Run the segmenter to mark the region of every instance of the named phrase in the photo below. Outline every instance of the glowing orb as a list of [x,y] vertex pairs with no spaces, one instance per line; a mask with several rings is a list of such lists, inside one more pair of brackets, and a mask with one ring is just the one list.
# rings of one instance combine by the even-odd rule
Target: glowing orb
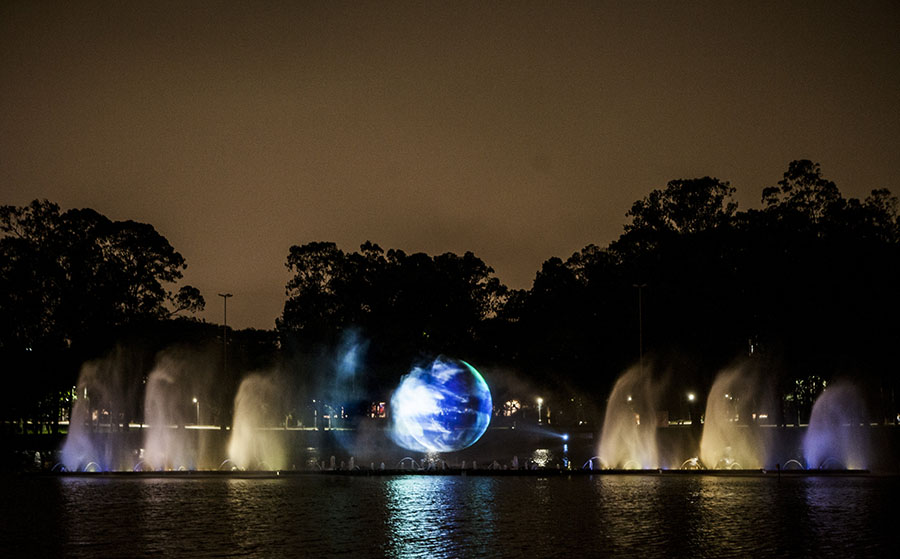
[[463,361],[438,357],[429,368],[415,368],[402,378],[391,399],[391,436],[396,444],[411,451],[430,452],[448,452],[460,450],[472,445],[484,434],[490,422],[492,407],[492,399],[487,383],[476,369]]

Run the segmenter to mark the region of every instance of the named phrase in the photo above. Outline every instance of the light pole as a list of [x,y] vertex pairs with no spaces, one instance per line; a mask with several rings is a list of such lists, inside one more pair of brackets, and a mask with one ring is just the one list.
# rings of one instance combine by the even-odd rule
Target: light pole
[[643,377],[643,354],[642,331],[642,288],[646,287],[647,283],[643,283],[639,284],[633,284],[633,287],[637,288],[638,292],[639,312],[639,363],[641,376]]
[[689,418],[692,429],[696,428],[695,421],[694,405],[695,397],[695,393],[691,392],[687,394],[688,405],[689,411]]
[[200,403],[198,399],[199,398],[194,397],[192,401],[196,406],[196,425],[200,425]]
[[540,425],[542,422],[542,416],[541,411],[543,400],[543,398],[539,397],[536,400],[537,404],[538,422]]
[[227,299],[233,296],[231,293],[219,293],[218,295],[223,298],[224,308],[223,341],[223,377],[227,377]]

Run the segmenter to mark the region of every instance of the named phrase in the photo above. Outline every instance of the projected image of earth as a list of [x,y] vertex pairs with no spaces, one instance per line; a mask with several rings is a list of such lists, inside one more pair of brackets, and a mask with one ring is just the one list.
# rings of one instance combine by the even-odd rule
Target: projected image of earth
[[425,368],[414,368],[402,378],[391,399],[391,437],[398,445],[411,451],[428,452],[449,452],[461,450],[474,444],[485,432],[490,422],[492,407],[492,400],[488,385],[476,369],[464,361],[441,357]]

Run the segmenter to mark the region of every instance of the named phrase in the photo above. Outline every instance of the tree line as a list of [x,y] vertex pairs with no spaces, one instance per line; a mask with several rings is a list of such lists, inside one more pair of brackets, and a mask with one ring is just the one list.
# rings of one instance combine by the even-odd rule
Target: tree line
[[[409,254],[367,242],[351,253],[328,241],[292,246],[285,262],[291,273],[283,311],[273,332],[249,331],[228,334],[242,350],[228,374],[239,375],[242,366],[279,362],[302,390],[312,395],[330,382],[328,367],[317,367],[349,331],[368,342],[360,393],[384,398],[412,363],[447,353],[487,368],[512,371],[543,391],[586,396],[602,402],[618,374],[639,360],[702,394],[720,369],[742,359],[784,400],[815,379],[849,376],[866,388],[875,417],[896,413],[900,348],[900,222],[897,198],[884,188],[861,199],[845,198],[814,161],[792,161],[780,182],[763,190],[760,209],[738,210],[731,184],[713,177],[674,180],[635,202],[627,213],[623,233],[605,248],[591,244],[565,259],[554,257],[543,263],[529,290],[510,290],[476,254]],[[175,342],[218,343],[222,328],[184,316],[203,309],[203,297],[193,286],[176,287],[186,262],[152,226],[130,221],[116,222],[90,209],[62,211],[53,203],[37,200],[26,207],[0,207],[0,350],[12,391],[6,389],[3,403],[6,419],[44,413],[38,403],[73,386],[79,363],[107,352],[124,337],[141,341],[150,353]]]

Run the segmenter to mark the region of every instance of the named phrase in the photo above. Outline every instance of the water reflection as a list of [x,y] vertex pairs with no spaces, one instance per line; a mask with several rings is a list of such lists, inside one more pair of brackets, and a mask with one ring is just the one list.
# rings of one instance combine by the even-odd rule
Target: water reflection
[[693,532],[698,547],[716,556],[745,556],[751,553],[761,553],[764,557],[777,555],[778,548],[773,545],[776,540],[772,537],[778,529],[778,518],[773,516],[772,491],[760,491],[760,484],[774,485],[778,480],[716,477],[703,476],[698,478],[699,494],[696,502],[698,523]]
[[498,480],[494,478],[463,478],[436,476],[409,476],[392,478],[384,481],[384,489],[388,533],[386,555],[390,557],[456,557],[487,553],[487,546],[493,540],[495,523],[494,506],[494,489]]
[[643,546],[648,538],[652,538],[655,533],[653,527],[655,512],[657,505],[657,481],[654,477],[643,480],[630,476],[604,477],[593,477],[597,519],[596,529],[600,540],[606,549],[610,549],[611,555],[625,555]]
[[[885,518],[881,517],[872,503],[877,502],[876,495],[869,494],[871,489],[854,478],[819,478],[813,477],[802,480],[808,512],[808,528],[811,532],[812,551],[821,556],[873,556],[877,548],[873,546],[876,542],[861,540],[858,535],[871,531],[873,527],[885,524]],[[895,532],[897,526],[884,526],[888,530]]]
[[[620,557],[681,556],[743,557],[755,554],[778,556],[783,554],[784,542],[803,537],[787,528],[779,510],[792,510],[799,496],[782,493],[776,479],[723,477],[698,475],[681,477],[657,476],[597,476],[594,487],[596,510],[597,542],[611,555]],[[775,501],[779,495],[784,498],[780,504]]]
[[416,557],[510,556],[717,557],[875,556],[900,557],[900,533],[894,525],[900,496],[900,478],[860,477],[726,477],[695,475],[552,477],[374,477],[306,476],[283,479],[193,478],[8,478],[2,488],[9,513],[0,524],[3,557],[121,557],[208,556],[277,557],[281,556]]

